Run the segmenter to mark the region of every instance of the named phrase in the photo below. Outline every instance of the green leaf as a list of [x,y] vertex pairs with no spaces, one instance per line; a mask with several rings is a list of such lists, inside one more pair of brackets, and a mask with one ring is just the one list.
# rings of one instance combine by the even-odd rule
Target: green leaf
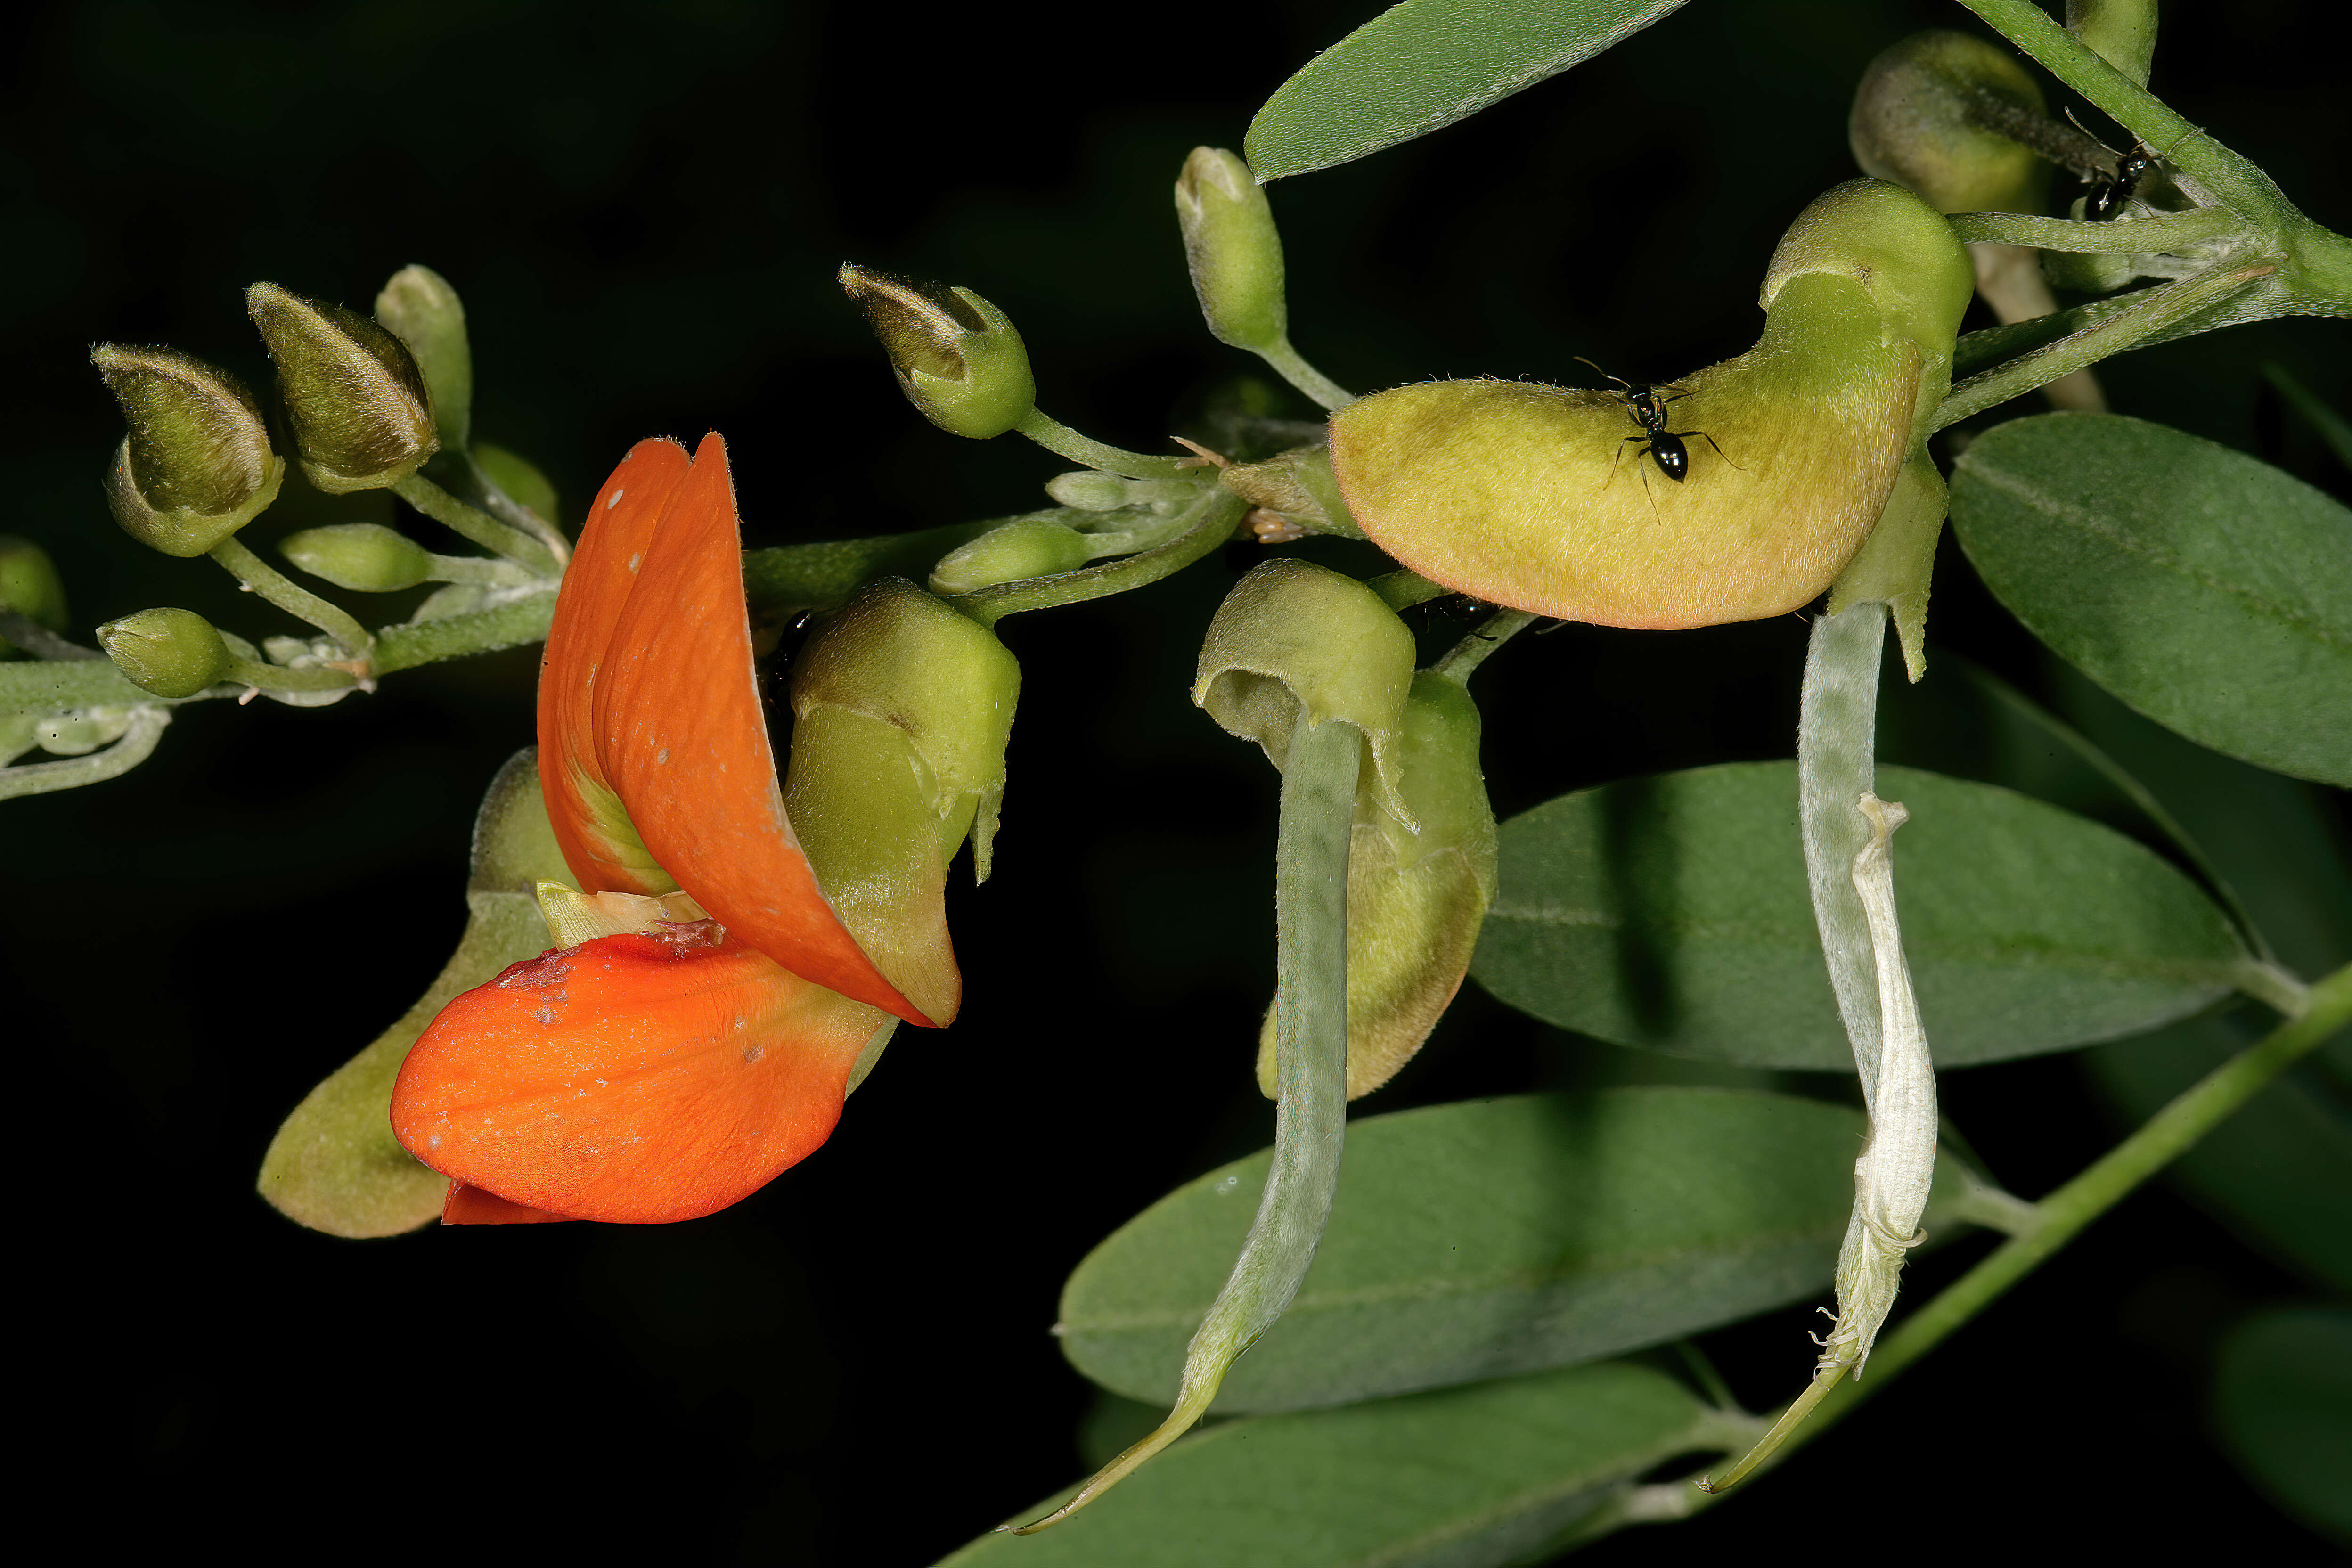
[[[1354,1121],[1335,1206],[1313,1265],[1285,1317],[1232,1367],[1215,1408],[1224,1413],[1294,1411],[1588,1361],[1681,1336],[1826,1291],[1853,1202],[1853,1160],[1865,1131],[1859,1111],[1792,1097],[1726,1089],[1645,1088],[1443,1105]],[[1099,1385],[1164,1408],[1175,1392],[1188,1342],[1223,1279],[1255,1210],[1269,1162],[1262,1151],[1173,1192],[1107,1238],[1074,1271],[1064,1291],[1057,1331],[1071,1363]],[[1969,1178],[1947,1157],[1929,1227],[1943,1230]]]
[[1261,183],[1343,163],[1454,122],[1600,53],[1679,7],[1684,0],[1403,0],[1317,57],[1282,85],[1254,118],[1244,143],[1245,156]]
[[[2352,1113],[2319,1063],[2307,1060],[2279,1079],[2179,1158],[2167,1173],[2198,1205],[2216,1214],[2250,1245],[2340,1292],[2352,1289]],[[2093,1074],[2130,1123],[2137,1124],[2210,1070],[2260,1038],[2275,1019],[2250,1006],[2228,1016],[2190,1021],[2145,1037],[2101,1047],[2085,1057]]]
[[[1496,997],[1549,1022],[1617,1043],[1760,1067],[1851,1070],[1851,1054],[1836,1015],[1809,901],[1799,837],[1793,763],[1717,766],[1620,783],[1557,798],[1502,826],[1500,884],[1471,972]],[[2204,1008],[2233,989],[2246,956],[2226,918],[2187,877],[2141,847],[2098,825],[2005,790],[1903,768],[1881,767],[1877,792],[1911,808],[1895,854],[1905,942],[1936,1061],[1945,1068],[2046,1052],[2143,1031]]]
[[2116,416],[2063,412],[2011,421],[1976,438],[1955,466],[1951,519],[1962,545],[1993,593],[2042,640],[2131,707],[2208,747],[2273,770],[2326,783],[2352,785],[2352,510],[2260,460],[2167,427]]
[[2225,1446],[2252,1480],[2285,1511],[2342,1541],[2352,1538],[2352,1310],[2336,1307],[2275,1310],[2257,1314],[2233,1329],[2222,1344],[2215,1378],[2214,1416]]
[[[945,1560],[939,1568],[1197,1568],[1205,1563],[1251,1568],[1460,1568],[1536,1561],[1550,1554],[1643,1469],[1681,1453],[1727,1450],[1748,1440],[1752,1424],[1708,1410],[1671,1377],[1643,1366],[1607,1363],[1333,1410],[1230,1421],[1182,1440],[1086,1510],[1034,1537],[985,1534]],[[1058,1505],[1068,1492],[1038,1502],[1009,1522],[1025,1522]]]

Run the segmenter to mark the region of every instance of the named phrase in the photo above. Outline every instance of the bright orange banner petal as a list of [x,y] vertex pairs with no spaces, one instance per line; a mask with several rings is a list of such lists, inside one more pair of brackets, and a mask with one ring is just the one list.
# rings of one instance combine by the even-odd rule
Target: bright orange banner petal
[[666,438],[639,442],[597,495],[559,595],[542,679],[540,714],[542,777],[559,842],[585,890],[668,891],[670,877],[734,935],[802,977],[919,1024],[933,1024],[874,966],[827,903],[786,816],[756,683],[741,574],[740,530],[723,439],[710,434],[689,464],[682,448]]
[[426,1165],[513,1204],[575,1218],[624,1223],[664,1223],[701,1216],[741,1199],[821,1145],[838,1120],[851,1068],[888,1016],[796,976],[731,937],[709,946],[688,927],[674,934],[609,936],[517,965],[447,1005],[412,1049],[395,1085],[391,1115],[395,1136]]

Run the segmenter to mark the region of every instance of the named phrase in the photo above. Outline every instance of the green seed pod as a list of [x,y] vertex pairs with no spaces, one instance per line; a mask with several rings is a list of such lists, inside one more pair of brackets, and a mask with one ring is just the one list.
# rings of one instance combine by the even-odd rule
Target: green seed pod
[[2038,214],[2042,212],[2050,166],[2012,134],[2022,122],[2046,117],[2041,89],[2016,58],[1993,44],[1964,33],[1937,29],[1915,34],[1885,49],[1866,68],[1849,117],[1849,140],[1856,162],[1866,174],[1911,188],[1941,212],[2002,211]]
[[1004,784],[1004,757],[1019,689],[1019,665],[991,632],[901,578],[870,584],[821,627],[793,666],[791,697],[795,718],[784,796],[786,816],[834,909],[877,966],[925,1015],[944,1024],[957,1011],[961,984],[945,921],[943,899],[948,863],[968,834],[972,839],[976,876],[987,878]]
[[100,646],[133,683],[166,700],[190,698],[226,678],[234,657],[218,632],[206,619],[188,610],[166,607],[144,610],[98,627]]
[[119,523],[136,539],[169,555],[199,556],[238,531],[274,501],[284,468],[272,450],[267,426],[250,394],[229,374],[175,350],[107,344],[93,351],[92,360],[122,408],[130,428],[105,480],[110,507]]
[[305,477],[318,489],[332,494],[390,487],[416,470],[439,447],[431,397],[416,362],[402,340],[375,321],[339,306],[310,300],[265,281],[247,289],[247,311],[262,335],[278,370],[283,400]]
[[1065,524],[1043,518],[1019,520],[992,530],[954,550],[938,563],[928,580],[930,593],[941,595],[961,595],[999,584],[1054,574],[1081,567],[1092,557],[1087,539]]
[[[12,611],[50,632],[62,633],[68,623],[67,605],[61,579],[50,557],[37,542],[17,536],[0,534],[0,607]],[[4,637],[0,637],[0,660],[16,657],[17,651]]]
[[1175,202],[1192,279],[1205,320],[1213,336],[1232,346],[1260,353],[1280,349],[1287,341],[1283,251],[1266,197],[1245,162],[1230,151],[1198,146],[1189,156],[1174,189]]
[[1360,399],[1331,418],[1331,465],[1349,510],[1368,536],[1412,571],[1462,593],[1539,615],[1631,627],[1680,628],[1769,616],[1805,605],[1834,580],[1880,516],[1902,463],[1947,384],[1956,326],[1973,288],[1969,259],[1938,214],[1899,186],[1858,180],[1827,193],[1802,214],[1776,254],[1762,293],[1766,331],[1754,350],[1655,389],[1688,470],[1679,480],[1668,471],[1657,439],[1640,426],[1627,394],[1496,381],[1422,383]]
[[[1403,712],[1396,762],[1399,789],[1421,825],[1417,833],[1381,806],[1372,789],[1360,790],[1350,839],[1348,879],[1348,999],[1347,1097],[1352,1100],[1381,1086],[1416,1053],[1460,987],[1496,885],[1496,830],[1478,761],[1480,716],[1462,685],[1433,672],[1416,674]],[[1270,1007],[1261,1031],[1257,1074],[1262,1092],[1275,1099],[1278,1081],[1276,1013]]]
[[1035,389],[1025,348],[1016,329],[999,310],[968,289],[914,283],[845,263],[837,277],[845,291],[862,310],[887,353],[903,390],[915,406],[941,429],[971,438],[987,439],[1014,428],[1034,405]]
[[2066,0],[2065,26],[2095,53],[2140,87],[2147,86],[2158,25],[2158,0]]
[[440,448],[462,453],[469,447],[473,374],[465,313],[457,294],[444,278],[424,266],[413,264],[394,274],[377,296],[374,311],[377,321],[400,338],[410,353],[428,391]]
[[278,545],[283,555],[299,568],[345,589],[362,592],[396,592],[431,579],[435,566],[431,555],[414,541],[389,528],[375,523],[349,523],[309,529],[289,535]]

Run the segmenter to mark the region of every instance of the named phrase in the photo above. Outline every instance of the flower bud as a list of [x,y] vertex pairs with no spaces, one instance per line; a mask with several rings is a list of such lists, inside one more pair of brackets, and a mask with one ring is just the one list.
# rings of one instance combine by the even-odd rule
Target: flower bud
[[418,468],[438,447],[430,395],[415,360],[399,338],[375,321],[339,306],[307,300],[265,281],[247,289],[247,309],[277,366],[283,400],[305,476],[316,488],[331,494],[390,487]]
[[414,541],[392,529],[375,523],[349,523],[303,530],[288,536],[279,545],[281,554],[300,569],[345,589],[362,592],[394,592],[412,587],[432,577],[433,557]]
[[1244,160],[1229,151],[1198,146],[1189,156],[1174,189],[1175,202],[1192,279],[1205,321],[1215,338],[1233,346],[1261,353],[1286,343],[1285,271],[1281,244],[1265,193]]
[[202,616],[182,608],[150,608],[98,627],[100,646],[133,683],[160,697],[175,700],[192,697],[226,677],[233,657],[218,631]]
[[1364,535],[1349,513],[1332,470],[1328,445],[1319,444],[1286,451],[1263,462],[1228,465],[1218,476],[1222,485],[1260,508],[1279,514],[1304,531],[1360,538]]
[[1763,291],[1765,335],[1748,353],[1647,391],[1661,428],[1644,429],[1628,391],[1580,391],[1506,381],[1424,383],[1375,395],[1340,410],[1331,420],[1330,461],[1349,509],[1370,538],[1414,572],[1464,594],[1537,614],[1630,627],[1680,628],[1769,616],[1800,607],[1830,585],[1880,516],[1901,465],[1947,384],[1957,323],[1974,286],[1969,258],[1938,214],[1900,186],[1859,180],[1828,192],[1800,216],[1775,256]]
[[[0,607],[12,611],[47,631],[62,633],[67,624],[67,606],[61,580],[48,554],[34,542],[17,536],[0,534]],[[0,660],[15,657],[16,651],[5,637],[0,637]]]
[[991,438],[1013,428],[1034,405],[1035,391],[1026,352],[1017,330],[999,310],[968,289],[910,282],[845,263],[837,276],[844,290],[862,310],[887,353],[903,390],[916,407],[941,429],[974,439]]
[[118,522],[137,540],[168,554],[187,558],[203,554],[243,527],[275,500],[284,467],[272,451],[267,426],[250,394],[228,374],[174,350],[108,344],[93,351],[92,361],[121,404],[131,430],[116,454],[106,482],[110,504]]
[[374,308],[376,321],[400,339],[407,348],[428,391],[440,448],[462,453],[469,447],[473,374],[465,313],[460,299],[447,281],[431,269],[413,263],[394,275],[378,295]]
[[1019,666],[990,631],[903,579],[883,579],[866,586],[816,633],[793,667],[791,699],[796,719],[784,795],[786,815],[833,909],[879,971],[928,1017],[944,1025],[956,1012],[961,984],[945,923],[943,899],[948,863],[968,834],[972,839],[976,876],[987,878],[1004,782],[1004,759],[1019,685]]
[[1907,186],[1941,212],[2005,211],[2035,214],[2042,212],[2049,164],[2000,128],[2003,121],[2046,114],[2041,89],[2016,58],[1991,43],[1961,32],[1936,29],[1911,35],[1881,52],[1866,68],[1851,111],[1848,136],[1856,163],[1871,176]]
[[2141,88],[2147,86],[2158,25],[2158,0],[2066,0],[2064,26],[2095,52]]
[[[1405,707],[1396,760],[1399,789],[1420,825],[1418,833],[1379,805],[1374,790],[1360,790],[1350,840],[1347,895],[1348,1096],[1351,1100],[1381,1086],[1416,1053],[1462,984],[1496,885],[1496,831],[1478,762],[1480,717],[1463,686],[1438,674],[1417,673]],[[1276,1099],[1277,1083],[1276,1014],[1269,1007],[1261,1031],[1257,1074],[1263,1093]]]
[[1063,573],[1082,566],[1092,557],[1087,539],[1074,530],[1049,519],[1017,519],[972,540],[940,559],[929,578],[929,592],[941,595],[961,595],[995,584]]

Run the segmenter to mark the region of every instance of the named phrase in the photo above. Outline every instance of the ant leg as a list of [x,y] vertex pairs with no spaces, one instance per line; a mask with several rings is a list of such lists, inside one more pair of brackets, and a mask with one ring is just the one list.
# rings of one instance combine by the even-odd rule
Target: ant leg
[[1657,511],[1654,496],[1648,484],[1646,468],[1640,470],[1646,500],[1653,513],[1654,522],[1657,518]]
[[1743,472],[1747,471],[1743,466],[1738,464],[1727,457],[1711,436],[1702,431],[1682,433],[1685,437],[1695,436],[1706,440],[1709,444],[1725,461]]
[[[1628,444],[1645,441],[1649,438],[1644,435],[1636,435],[1625,437],[1621,442],[1612,459],[1612,468],[1609,478],[1604,480],[1604,490],[1613,480],[1614,475],[1622,462],[1624,447]],[[1637,467],[1639,462],[1640,456],[1637,452]]]

